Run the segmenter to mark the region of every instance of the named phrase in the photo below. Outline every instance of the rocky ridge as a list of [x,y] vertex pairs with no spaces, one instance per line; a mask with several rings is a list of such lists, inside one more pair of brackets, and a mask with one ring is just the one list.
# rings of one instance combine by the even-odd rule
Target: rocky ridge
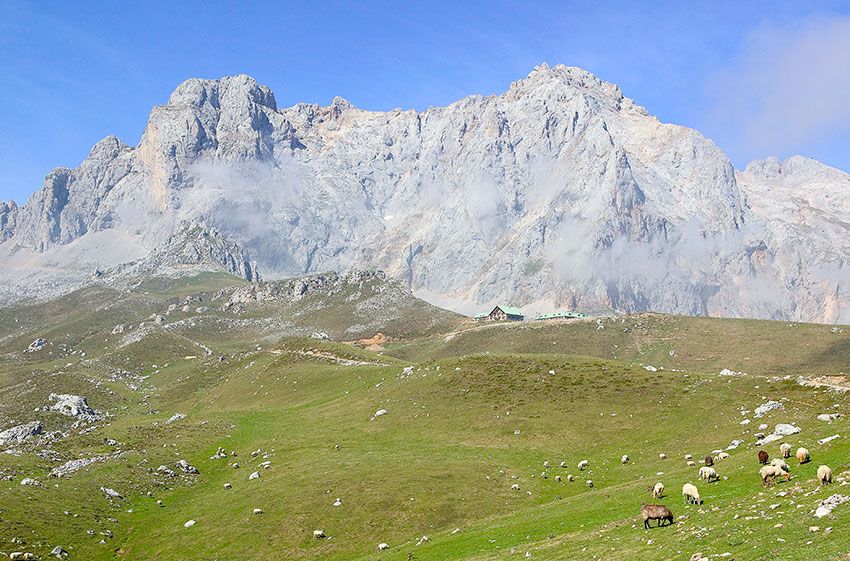
[[191,79],[178,86],[165,105],[154,107],[138,147],[130,147],[113,136],[100,141],[77,169],[55,169],[25,205],[0,205],[0,255],[6,300],[55,294],[90,281],[92,272],[137,267],[136,273],[148,275],[186,265],[224,270],[248,278],[278,278],[320,271],[376,267],[401,280],[421,298],[468,313],[505,300],[525,307],[527,311],[571,308],[742,316],[829,322],[850,322],[848,287],[849,175],[804,157],[756,162],[739,172],[715,144],[690,128],[662,123],[612,85],[579,68],[541,65],[500,95],[467,97],[447,107],[379,112],[361,110],[339,97],[328,106],[303,103],[280,109],[270,89],[243,75],[213,80]]

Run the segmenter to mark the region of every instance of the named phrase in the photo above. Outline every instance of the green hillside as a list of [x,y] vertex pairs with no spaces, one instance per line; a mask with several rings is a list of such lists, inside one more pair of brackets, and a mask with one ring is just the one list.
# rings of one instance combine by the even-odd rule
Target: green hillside
[[[253,288],[224,275],[153,281],[131,289],[89,288],[47,304],[0,310],[0,430],[38,419],[47,435],[4,446],[15,453],[0,455],[0,529],[0,552],[31,552],[45,560],[56,545],[66,549],[69,559],[183,560],[349,560],[683,559],[698,551],[712,559],[847,559],[850,504],[839,506],[829,518],[813,519],[812,511],[850,475],[846,395],[836,389],[799,384],[816,378],[840,385],[850,362],[850,330],[830,326],[648,315],[546,324],[473,324],[415,299],[391,281],[365,274],[354,279],[326,278],[303,292],[289,283],[266,286],[258,300]],[[776,423],[791,423],[802,430],[784,440],[811,450],[812,462],[802,465],[790,459],[791,481],[761,487],[755,433],[772,431]],[[652,502],[649,489],[660,480],[676,522],[671,526],[645,531],[638,515],[641,501]],[[83,395],[105,418],[83,422],[45,409],[50,392]],[[720,482],[702,483],[686,460],[728,448],[729,458],[716,461]],[[68,461],[89,458],[99,461],[57,479],[48,473]],[[681,486],[696,483],[705,502],[700,506],[682,504]],[[831,465],[836,483],[821,489],[814,476],[820,464]],[[378,333],[390,338],[380,347],[344,343]],[[756,418],[754,409],[772,399],[783,406]],[[39,336],[47,340],[39,351],[24,351]],[[198,474],[182,473],[179,459],[197,468]],[[846,415],[829,422],[815,418],[826,412]],[[101,487],[116,490],[123,498],[108,498]],[[842,437],[821,445],[816,441],[834,434]],[[779,441],[763,447],[778,456]],[[42,486],[20,485],[27,476]],[[220,446],[228,456],[212,459]]]

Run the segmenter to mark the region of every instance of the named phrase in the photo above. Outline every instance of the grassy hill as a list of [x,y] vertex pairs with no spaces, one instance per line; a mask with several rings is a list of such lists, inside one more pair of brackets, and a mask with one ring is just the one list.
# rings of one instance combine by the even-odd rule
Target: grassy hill
[[[837,507],[830,519],[811,518],[818,501],[840,490],[850,464],[846,415],[829,423],[815,418],[819,413],[847,413],[847,396],[831,388],[800,385],[797,379],[841,375],[850,363],[850,332],[829,326],[647,315],[549,324],[471,324],[413,298],[384,279],[366,274],[355,279],[329,277],[302,285],[282,283],[259,290],[221,275],[175,280],[158,279],[129,290],[93,287],[47,304],[0,311],[0,429],[37,419],[54,434],[9,446],[15,454],[0,454],[0,499],[0,552],[29,551],[44,559],[57,544],[73,559],[418,560],[589,559],[689,559],[697,550],[713,559],[844,559],[849,547],[850,504]],[[791,460],[792,480],[764,490],[759,482],[755,432],[771,432],[777,423],[792,423],[802,430],[786,441],[810,449],[813,462],[799,466]],[[638,519],[639,504],[651,501],[648,487],[663,481],[676,524],[646,531]],[[75,425],[72,418],[44,410],[51,392],[85,395],[90,405],[108,417]],[[722,480],[706,485],[683,458],[728,448],[735,439],[743,441],[715,466]],[[103,458],[60,479],[48,475],[57,465],[79,458]],[[699,486],[705,504],[683,506],[680,490],[685,481]],[[837,483],[822,489],[814,479],[818,464],[831,465]],[[341,343],[380,333],[391,338],[379,347]],[[756,419],[754,409],[771,399],[783,406]],[[48,340],[39,352],[23,352],[37,336]],[[177,461],[185,460],[201,473],[183,474]],[[117,490],[124,498],[110,500],[100,487]],[[43,486],[21,486],[24,477],[36,478]],[[309,338],[315,330],[329,334],[330,340]],[[816,441],[835,433],[842,437],[821,445]],[[160,464],[177,473],[173,477],[158,471]],[[764,448],[776,457],[779,441]],[[212,459],[220,446],[228,455]],[[738,374],[718,375],[724,367]]]

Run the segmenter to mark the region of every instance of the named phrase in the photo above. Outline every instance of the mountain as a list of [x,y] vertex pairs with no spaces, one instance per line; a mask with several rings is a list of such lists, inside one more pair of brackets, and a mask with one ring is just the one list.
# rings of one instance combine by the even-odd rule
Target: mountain
[[[418,296],[445,307],[470,313],[500,301],[522,305],[528,312],[565,308],[752,317],[850,323],[850,241],[850,175],[805,158],[754,162],[739,172],[717,146],[693,129],[662,123],[612,85],[579,68],[541,65],[500,95],[467,97],[447,107],[383,112],[364,111],[337,97],[329,106],[303,103],[280,109],[270,89],[243,75],[213,80],[190,79],[176,88],[165,105],[154,107],[138,147],[130,147],[113,136],[100,141],[77,169],[55,169],[24,206],[0,205],[0,276],[5,300],[52,296],[90,281],[94,273],[135,270],[154,273],[158,262],[190,269],[223,269],[250,279],[258,273],[270,279],[322,271],[378,268],[403,281]],[[199,234],[214,232],[214,249],[198,251]]]

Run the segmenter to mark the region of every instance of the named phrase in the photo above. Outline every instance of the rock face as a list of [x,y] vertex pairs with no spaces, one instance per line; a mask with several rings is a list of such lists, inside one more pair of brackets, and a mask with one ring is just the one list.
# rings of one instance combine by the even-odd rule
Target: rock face
[[85,397],[71,394],[58,394],[52,393],[48,396],[50,401],[56,401],[50,406],[50,410],[84,421],[91,421],[99,419],[100,415],[93,409],[89,405]]
[[100,141],[79,168],[54,170],[25,206],[0,205],[0,268],[6,297],[40,296],[87,282],[93,270],[117,267],[143,274],[189,266],[225,270],[254,280],[258,267],[268,279],[328,270],[381,269],[402,280],[421,298],[461,311],[478,311],[495,302],[512,301],[530,311],[558,308],[611,309],[849,322],[850,175],[804,158],[755,162],[739,173],[718,147],[692,129],[661,123],[612,85],[579,68],[541,65],[500,95],[467,97],[451,105],[424,111],[369,112],[336,97],[329,107],[303,103],[279,110],[271,90],[245,75],[212,80],[189,79],[178,87],[165,105],[154,107],[139,145],[131,148],[112,136]]
[[20,444],[33,437],[43,433],[42,424],[38,421],[33,421],[28,423],[9,428],[0,432],[0,446],[5,446],[9,444]]

